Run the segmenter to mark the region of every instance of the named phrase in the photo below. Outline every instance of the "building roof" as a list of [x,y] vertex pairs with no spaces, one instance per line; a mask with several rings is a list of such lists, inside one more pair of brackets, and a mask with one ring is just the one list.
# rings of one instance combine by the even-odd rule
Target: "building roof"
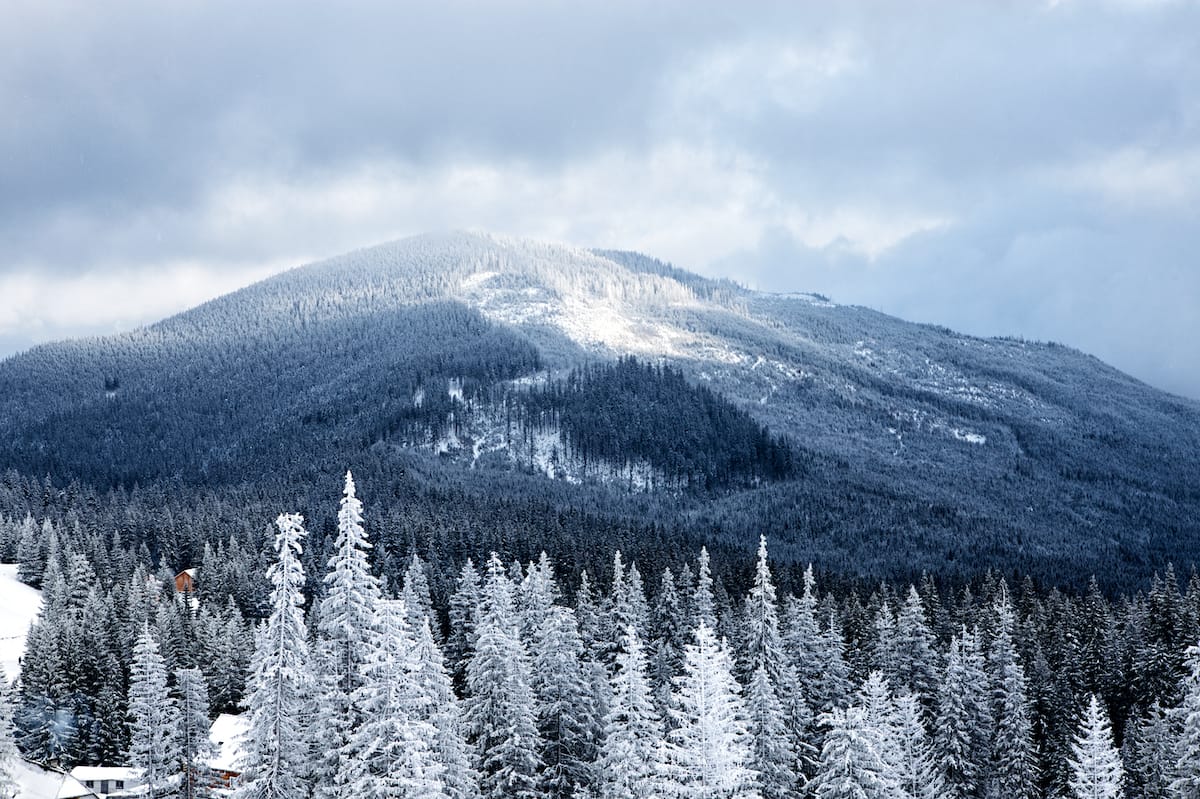
[[217,754],[208,762],[211,768],[222,771],[240,773],[244,770],[245,757],[244,742],[248,732],[250,720],[248,715],[220,714],[213,722],[210,728],[209,736]]
[[123,780],[127,782],[140,782],[142,774],[140,769],[129,767],[78,766],[71,770],[70,775],[81,782],[111,780]]
[[12,772],[18,787],[18,796],[22,799],[81,799],[98,797],[95,792],[87,788],[76,778],[56,769],[23,759],[17,759],[12,765]]

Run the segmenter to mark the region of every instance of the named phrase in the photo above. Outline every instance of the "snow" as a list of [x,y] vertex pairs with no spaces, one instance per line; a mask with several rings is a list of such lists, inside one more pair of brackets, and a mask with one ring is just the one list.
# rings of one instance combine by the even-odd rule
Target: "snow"
[[71,775],[19,758],[12,765],[13,774],[19,789],[18,796],[22,799],[76,799],[80,797],[93,797],[97,795]]
[[16,576],[17,564],[0,564],[0,606],[3,610],[0,614],[0,661],[7,679],[12,680],[19,674],[20,660],[24,653],[28,628],[40,611],[42,602],[41,593],[19,581]]
[[122,780],[128,782],[135,782],[140,781],[141,774],[140,770],[129,767],[83,766],[77,766],[70,771],[70,776],[81,782],[96,782],[108,780]]
[[250,720],[247,715],[219,714],[210,727],[209,737],[217,753],[209,762],[210,767],[217,770],[241,773],[244,769],[245,753],[242,745],[249,728]]
[[958,440],[977,445],[981,445],[986,443],[986,436],[974,432],[964,431],[956,428],[951,431],[953,436]]

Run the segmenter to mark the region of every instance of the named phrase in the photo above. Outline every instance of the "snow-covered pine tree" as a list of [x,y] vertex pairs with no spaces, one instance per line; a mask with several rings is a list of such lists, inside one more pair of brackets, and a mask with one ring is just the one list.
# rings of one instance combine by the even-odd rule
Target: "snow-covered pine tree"
[[820,716],[818,722],[826,730],[817,773],[810,787],[815,786],[814,795],[820,799],[899,799],[899,792],[894,776],[875,748],[874,737],[864,711],[861,707],[837,708]]
[[797,784],[797,744],[804,745],[805,719],[786,712],[782,696],[794,702],[793,707],[805,708],[794,672],[783,652],[776,601],[776,592],[768,564],[766,537],[761,535],[754,581],[745,606],[746,638],[743,656],[747,687],[746,702],[750,733],[753,739],[753,755],[751,767],[761,775],[762,795],[768,799],[781,799],[792,794]]
[[273,587],[270,597],[271,611],[266,623],[257,633],[255,652],[252,658],[246,703],[250,724],[246,740],[246,766],[241,783],[234,793],[235,799],[302,799],[309,795],[310,752],[308,707],[315,681],[311,668],[307,631],[302,608],[304,573],[300,558],[304,536],[303,517],[296,513],[278,516],[275,546],[278,560],[267,569],[267,576]]
[[351,730],[341,761],[345,773],[337,778],[345,796],[366,799],[447,799],[443,778],[446,767],[436,759],[432,744],[437,736],[433,725],[427,720],[431,713],[429,701],[415,677],[415,640],[408,626],[408,614],[402,600],[380,601],[376,604],[376,617],[372,625],[374,639],[366,660],[361,667],[361,683],[353,695],[354,707],[362,711],[362,722]]
[[870,673],[858,692],[857,703],[864,711],[866,722],[865,732],[871,737],[875,750],[889,770],[889,774],[898,781],[901,756],[899,748],[899,739],[897,710],[890,686],[882,671],[875,670]]
[[400,597],[404,602],[408,613],[408,625],[411,630],[417,630],[423,618],[435,619],[433,604],[425,563],[414,551],[404,572],[403,587]]
[[16,781],[14,770],[19,755],[15,742],[13,720],[13,705],[11,701],[8,678],[0,667],[0,799],[17,799],[19,787]]
[[934,707],[938,684],[939,666],[932,633],[925,615],[924,603],[915,586],[910,586],[907,595],[896,616],[896,632],[895,673],[891,678],[894,689],[900,694],[911,693],[919,698],[924,708],[930,710]]
[[592,688],[582,663],[583,647],[578,633],[573,610],[552,604],[534,635],[531,681],[538,704],[538,724],[544,746],[543,755],[542,794],[553,799],[568,799],[589,785],[600,732],[600,721],[595,716]]
[[536,722],[538,711],[529,676],[530,665],[529,656],[520,638],[514,607],[511,583],[497,554],[492,552],[487,564],[487,575],[482,591],[474,650],[467,666],[468,695],[465,702],[467,728],[479,754],[482,795],[488,799],[536,799],[541,745]]
[[146,623],[134,646],[128,694],[128,712],[130,724],[130,746],[127,759],[131,766],[140,770],[150,797],[164,796],[170,780],[177,774],[180,761],[177,708],[168,691],[167,672],[158,644]]
[[1125,792],[1127,799],[1167,799],[1171,796],[1170,787],[1175,768],[1175,745],[1178,736],[1173,728],[1172,719],[1162,707],[1156,703],[1143,713],[1128,721],[1121,753],[1125,776]]
[[702,547],[698,561],[697,579],[692,604],[694,615],[693,621],[697,630],[702,624],[715,634],[717,627],[714,592],[710,564],[710,558],[706,547]]
[[209,787],[213,782],[208,765],[214,753],[209,734],[209,703],[206,683],[201,669],[178,669],[176,673],[176,700],[179,718],[179,746],[182,776],[178,795],[179,799],[199,799],[210,795]]
[[594,793],[601,799],[639,799],[643,797],[660,796],[659,775],[656,766],[662,735],[661,723],[654,706],[646,673],[646,663],[641,641],[634,627],[627,624],[617,656],[612,682],[612,695],[604,721],[604,738],[596,765]]
[[649,674],[656,708],[661,719],[669,714],[671,693],[675,677],[681,674],[686,633],[683,623],[683,612],[673,573],[667,567],[663,573],[654,606],[652,626],[655,632],[651,645],[652,651]]
[[453,683],[461,693],[465,689],[467,661],[474,642],[476,621],[480,599],[480,575],[469,557],[460,570],[456,588],[449,601],[449,615],[450,629],[446,645],[446,656],[448,660],[448,667]]
[[1180,704],[1171,713],[1178,731],[1178,737],[1175,748],[1176,754],[1176,763],[1170,787],[1172,796],[1181,799],[1200,799],[1200,645],[1189,647],[1186,651],[1187,672],[1182,682],[1182,698]]
[[344,750],[363,719],[352,698],[365,681],[363,670],[375,644],[374,620],[381,595],[378,581],[371,572],[367,553],[371,547],[363,527],[362,508],[351,473],[347,471],[338,516],[338,534],[324,580],[326,592],[318,607],[318,661],[321,677],[320,696],[314,728],[319,764],[317,771],[317,794],[324,799],[348,798],[344,782],[349,772],[344,761]]
[[444,766],[443,780],[448,799],[479,799],[479,778],[473,764],[473,753],[465,738],[461,706],[454,692],[450,677],[445,667],[442,652],[434,640],[428,619],[423,619],[417,630],[414,654],[414,678],[427,701],[428,719],[436,731],[432,746],[436,760]]
[[666,788],[664,792],[691,799],[757,799],[760,795],[760,776],[752,768],[753,748],[740,687],[733,677],[731,659],[708,626],[702,620],[695,633],[696,642],[685,648],[684,673],[677,680],[677,689],[673,700],[676,726],[668,735],[663,752],[663,772]]
[[1015,614],[1006,594],[1002,593],[995,606],[995,627],[990,651],[989,664],[992,689],[992,714],[995,720],[991,750],[990,775],[986,796],[1001,799],[1033,799],[1036,795],[1036,773],[1037,763],[1025,672],[1013,641]]
[[898,757],[895,772],[900,789],[912,799],[952,799],[953,794],[948,794],[933,757],[923,721],[924,711],[917,697],[911,694],[904,694],[895,699],[895,738]]
[[1081,719],[1079,729],[1072,746],[1072,756],[1069,762],[1071,773],[1070,788],[1073,799],[1122,799],[1123,770],[1120,756],[1114,745],[1107,712],[1093,693]]
[[939,689],[934,731],[934,745],[935,755],[948,796],[967,797],[977,796],[987,764],[986,755],[990,744],[989,719],[988,680],[976,634],[963,628],[960,635],[951,639],[943,678]]

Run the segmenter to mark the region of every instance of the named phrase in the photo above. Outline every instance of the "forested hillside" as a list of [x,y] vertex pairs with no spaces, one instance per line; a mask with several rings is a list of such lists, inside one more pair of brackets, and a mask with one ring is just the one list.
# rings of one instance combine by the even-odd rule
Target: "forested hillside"
[[[1083,354],[1058,345],[966,337],[808,295],[768,295],[694,275],[638,254],[575,248],[471,234],[412,238],[298,268],[147,328],[116,336],[46,345],[0,362],[0,466],[20,489],[0,513],[70,522],[80,502],[139,506],[137,511],[109,510],[125,534],[176,569],[192,563],[206,536],[168,550],[158,544],[175,527],[208,530],[205,504],[220,502],[227,518],[270,507],[320,508],[316,498],[353,462],[379,491],[379,513],[404,520],[407,505],[436,508],[452,497],[474,557],[491,526],[505,527],[498,550],[520,558],[563,541],[592,541],[587,527],[621,530],[635,540],[646,530],[673,556],[699,542],[744,548],[766,532],[782,561],[823,563],[832,573],[910,579],[925,571],[960,579],[994,568],[1080,589],[1094,573],[1107,589],[1136,589],[1169,563],[1190,570],[1200,537],[1200,405],[1149,388]],[[402,540],[425,536],[426,522],[399,521]],[[635,357],[641,371],[619,365]]]
[[431,799],[541,799],[545,797],[737,797],[741,799],[1002,797],[1179,797],[1200,770],[1196,708],[1200,696],[1200,597],[1200,576],[1182,591],[1173,571],[1155,578],[1149,591],[1110,602],[1095,585],[1080,597],[1009,583],[996,573],[954,589],[934,582],[854,586],[805,569],[795,571],[795,592],[780,591],[764,539],[755,557],[699,554],[652,571],[612,547],[593,554],[601,574],[578,571],[546,555],[507,564],[494,551],[480,560],[433,563],[410,551],[398,582],[380,578],[381,539],[347,474],[331,543],[314,558],[303,515],[279,514],[266,551],[241,548],[234,538],[195,572],[200,593],[178,593],[170,570],[147,571],[145,549],[114,540],[87,550],[79,532],[32,519],[0,527],[0,556],[17,547],[22,578],[41,585],[46,603],[29,636],[20,680],[12,694],[0,690],[0,786],[4,784],[13,734],[24,755],[44,763],[133,765],[153,797],[202,795],[212,781],[206,724],[215,712],[243,712],[248,726],[235,796],[398,796]]

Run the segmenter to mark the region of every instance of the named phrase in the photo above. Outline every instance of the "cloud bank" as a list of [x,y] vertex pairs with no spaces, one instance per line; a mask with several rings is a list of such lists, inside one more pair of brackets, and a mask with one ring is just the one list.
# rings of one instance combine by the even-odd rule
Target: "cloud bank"
[[464,227],[640,250],[706,274],[728,276],[767,290],[804,290],[977,334],[1011,334],[1070,343],[1162,388],[1200,398],[1200,74],[1200,6],[1192,2],[889,3],[537,2],[408,4],[352,2],[324,8],[280,2],[118,2],[101,4],[14,3],[0,34],[0,354],[36,341],[146,322],[292,265],[403,235]]

